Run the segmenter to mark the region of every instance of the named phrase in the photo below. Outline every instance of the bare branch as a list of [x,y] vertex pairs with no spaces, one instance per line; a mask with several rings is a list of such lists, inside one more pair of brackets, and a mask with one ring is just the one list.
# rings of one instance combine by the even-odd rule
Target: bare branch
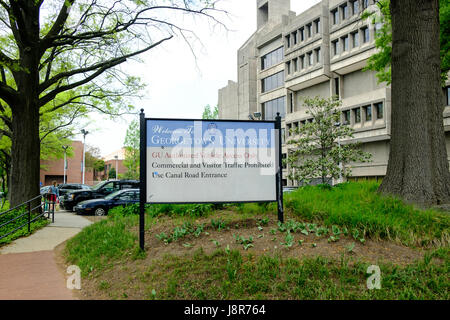
[[46,133],[40,138],[40,142],[41,142],[50,134],[65,127],[67,127],[71,125],[77,117],[81,108],[77,108],[73,114],[72,114],[67,123],[61,124],[51,129],[48,129]]
[[[47,94],[43,97],[39,99],[41,107],[56,97],[56,95],[60,93],[77,87],[81,85],[85,84],[94,79],[109,69],[126,61],[127,58],[132,57],[147,51],[172,38],[174,36],[169,36],[143,49],[118,58],[113,59],[97,65],[98,70],[94,73],[84,79],[68,85],[62,86],[54,90]],[[55,76],[59,80],[75,74],[83,73],[84,72],[81,68],[67,73]],[[40,93],[47,88],[49,85],[40,87]],[[88,71],[96,70],[88,68]],[[51,84],[55,82],[50,79]]]

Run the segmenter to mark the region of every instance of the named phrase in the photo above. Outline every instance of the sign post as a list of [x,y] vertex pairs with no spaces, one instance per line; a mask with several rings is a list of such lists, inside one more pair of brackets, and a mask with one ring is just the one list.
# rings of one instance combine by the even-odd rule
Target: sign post
[[282,180],[282,173],[283,169],[282,158],[282,147],[281,149],[282,141],[281,120],[280,113],[277,113],[275,127],[277,134],[277,141],[278,145],[277,147],[278,151],[277,160],[278,158],[277,173],[277,202],[278,216],[278,220],[283,223],[284,221],[283,195]]
[[281,116],[277,115],[276,121],[220,120],[178,119],[162,119],[146,118],[141,108],[140,119],[140,225],[139,230],[140,248],[144,251],[145,241],[145,204],[182,203],[228,203],[251,202],[277,202],[279,221],[283,222],[282,160],[281,153]]
[[146,191],[146,171],[147,167],[146,162],[146,156],[147,152],[146,147],[146,122],[145,118],[144,109],[141,109],[140,118],[140,205],[139,228],[139,242],[141,250],[144,250],[145,242],[145,217]]

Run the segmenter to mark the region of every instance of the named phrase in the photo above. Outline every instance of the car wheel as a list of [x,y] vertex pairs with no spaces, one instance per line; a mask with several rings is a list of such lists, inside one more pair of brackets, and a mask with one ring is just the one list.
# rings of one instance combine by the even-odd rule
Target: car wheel
[[102,216],[106,215],[106,210],[104,208],[100,207],[96,208],[94,213],[95,213],[96,216]]

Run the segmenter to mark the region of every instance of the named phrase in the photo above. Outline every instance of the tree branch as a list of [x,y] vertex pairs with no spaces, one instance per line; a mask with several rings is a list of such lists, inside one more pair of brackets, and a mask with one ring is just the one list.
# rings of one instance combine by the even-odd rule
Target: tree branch
[[61,79],[69,77],[73,75],[82,73],[88,71],[92,71],[98,68],[96,72],[82,80],[76,82],[68,85],[62,86],[50,92],[43,97],[39,99],[40,106],[42,106],[49,102],[56,97],[56,95],[62,92],[72,89],[81,85],[85,84],[94,79],[109,69],[126,61],[126,59],[140,54],[149,50],[172,38],[172,34],[171,36],[164,38],[157,42],[141,50],[110,60],[104,62],[96,65],[96,68],[90,67],[78,69],[64,73],[60,74],[49,80],[49,83],[45,83],[40,86],[40,92],[42,92],[52,84]]
[[71,116],[69,122],[59,125],[53,128],[48,130],[40,139],[40,143],[41,142],[50,134],[60,129],[71,125],[76,118],[77,118],[79,111],[82,108],[77,108],[73,114]]

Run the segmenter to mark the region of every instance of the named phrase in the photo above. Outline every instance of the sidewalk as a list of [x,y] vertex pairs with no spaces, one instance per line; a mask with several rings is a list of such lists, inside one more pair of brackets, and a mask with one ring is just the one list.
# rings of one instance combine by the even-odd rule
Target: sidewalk
[[58,300],[75,299],[71,290],[67,289],[65,277],[58,268],[57,266],[53,249],[58,245],[77,234],[85,227],[93,223],[86,219],[69,212],[63,211],[55,212],[55,223],[52,223],[42,229],[27,237],[18,239],[6,246],[0,249],[0,300],[31,299],[44,300]]

